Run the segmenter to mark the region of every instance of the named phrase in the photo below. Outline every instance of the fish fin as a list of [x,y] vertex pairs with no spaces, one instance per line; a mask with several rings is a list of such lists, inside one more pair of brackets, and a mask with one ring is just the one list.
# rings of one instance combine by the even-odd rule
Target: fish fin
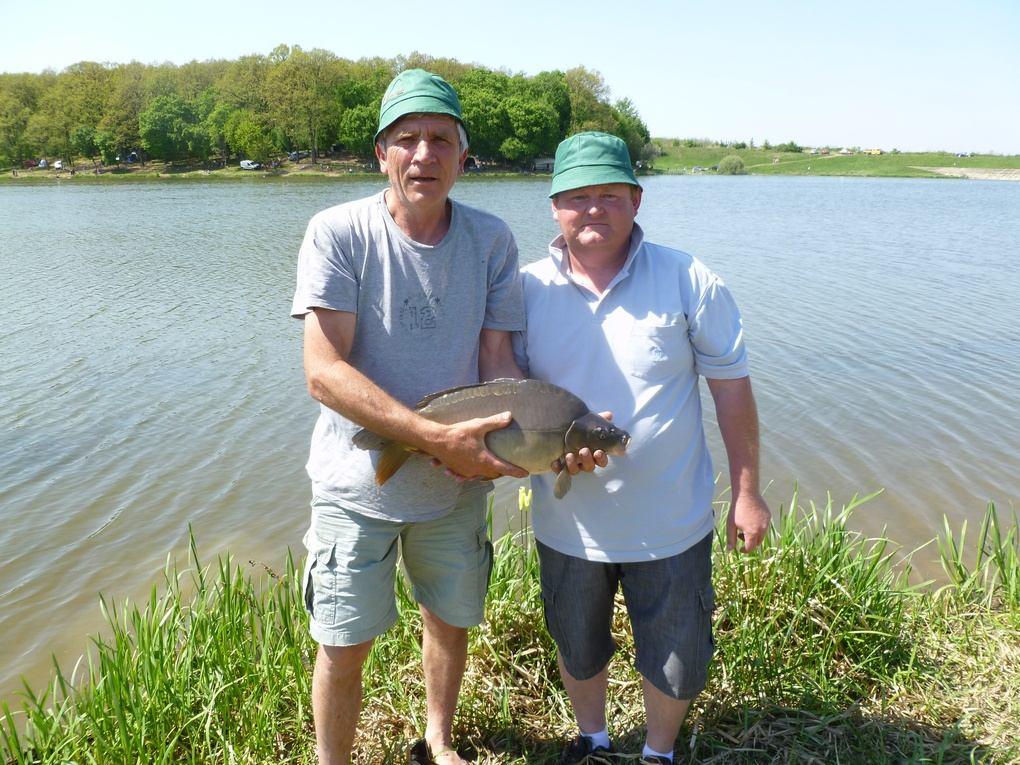
[[382,451],[391,441],[367,429],[361,429],[352,436],[352,442],[355,447],[364,450]]
[[417,403],[414,407],[415,410],[421,409],[429,403],[436,399],[459,391],[491,385],[495,383],[519,383],[522,381],[515,378],[500,378],[479,383],[454,387],[428,394]]
[[376,465],[376,481],[377,485],[381,486],[398,471],[411,454],[402,444],[395,442],[390,442],[383,450]]
[[564,467],[557,475],[554,488],[554,496],[558,499],[562,499],[571,487],[572,481],[572,477],[568,470]]

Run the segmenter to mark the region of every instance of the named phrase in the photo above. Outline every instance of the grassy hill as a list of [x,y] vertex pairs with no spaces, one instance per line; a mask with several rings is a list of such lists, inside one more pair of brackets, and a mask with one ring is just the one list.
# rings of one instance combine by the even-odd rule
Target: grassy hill
[[650,162],[655,172],[670,173],[698,172],[694,167],[711,168],[725,156],[733,154],[741,157],[748,173],[762,174],[918,177],[937,177],[937,174],[923,168],[940,167],[1003,169],[1020,169],[1020,156],[986,155],[976,154],[962,158],[948,152],[901,152],[872,155],[856,153],[850,156],[839,155],[833,150],[827,155],[798,152],[782,152],[771,149],[753,148],[737,149],[715,143],[656,138],[653,142],[662,153]]

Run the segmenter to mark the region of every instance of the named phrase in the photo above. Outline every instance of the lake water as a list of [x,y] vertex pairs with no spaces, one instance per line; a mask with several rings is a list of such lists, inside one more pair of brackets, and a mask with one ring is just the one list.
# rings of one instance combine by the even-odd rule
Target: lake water
[[[142,597],[158,580],[167,555],[185,558],[190,524],[206,562],[228,549],[242,562],[279,567],[288,546],[297,551],[308,517],[309,485],[302,468],[318,406],[304,392],[298,322],[288,318],[297,249],[308,217],[326,206],[376,192],[380,182],[250,181],[243,183],[172,182],[114,185],[0,186],[0,698],[9,698],[23,674],[35,685],[49,676],[51,653],[67,665],[102,627],[98,593],[114,601]],[[1020,183],[921,180],[738,177],[649,178],[639,218],[649,239],[689,250],[724,277],[742,308],[762,426],[762,473],[774,511],[799,483],[801,500],[843,502],[855,493],[886,492],[859,510],[855,523],[867,533],[887,532],[908,550],[934,537],[945,514],[953,526],[980,516],[989,500],[1010,511],[1020,496]],[[525,262],[541,257],[555,232],[546,200],[547,180],[465,180],[456,187],[454,197],[499,214],[512,226]],[[718,437],[709,424],[717,471],[726,469]],[[514,487],[503,485],[499,502],[508,504]]]

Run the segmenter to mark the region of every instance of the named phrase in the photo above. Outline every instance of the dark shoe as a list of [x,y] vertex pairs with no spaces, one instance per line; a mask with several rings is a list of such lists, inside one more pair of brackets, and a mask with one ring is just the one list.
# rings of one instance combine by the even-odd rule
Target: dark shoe
[[409,749],[408,758],[409,765],[435,765],[433,760],[427,743],[424,739],[420,739],[413,744]]
[[609,763],[608,755],[615,753],[611,745],[609,749],[601,746],[593,747],[591,740],[587,737],[580,733],[569,742],[559,760],[557,765],[575,765],[582,762],[599,763]]
[[425,739],[420,739],[411,746],[408,753],[408,761],[409,765],[442,765],[442,763],[436,763],[435,758],[454,751],[453,749],[449,749],[443,750],[434,754]]

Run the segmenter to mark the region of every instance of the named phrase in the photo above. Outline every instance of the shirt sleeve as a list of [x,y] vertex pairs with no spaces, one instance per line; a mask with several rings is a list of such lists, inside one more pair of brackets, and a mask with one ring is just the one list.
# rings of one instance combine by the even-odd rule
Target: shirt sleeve
[[695,371],[703,377],[713,379],[737,379],[749,375],[747,355],[743,340],[742,320],[735,301],[730,292],[719,278],[713,276],[705,286],[697,306],[689,319],[689,331],[695,359]]
[[512,234],[507,230],[505,243],[497,251],[490,262],[488,290],[483,328],[510,331],[521,331],[525,327],[522,283],[518,265],[518,250]]
[[291,308],[291,316],[301,318],[315,307],[341,311],[357,312],[359,286],[350,253],[343,251],[333,226],[320,214],[313,217],[308,226],[299,252],[296,287]]

